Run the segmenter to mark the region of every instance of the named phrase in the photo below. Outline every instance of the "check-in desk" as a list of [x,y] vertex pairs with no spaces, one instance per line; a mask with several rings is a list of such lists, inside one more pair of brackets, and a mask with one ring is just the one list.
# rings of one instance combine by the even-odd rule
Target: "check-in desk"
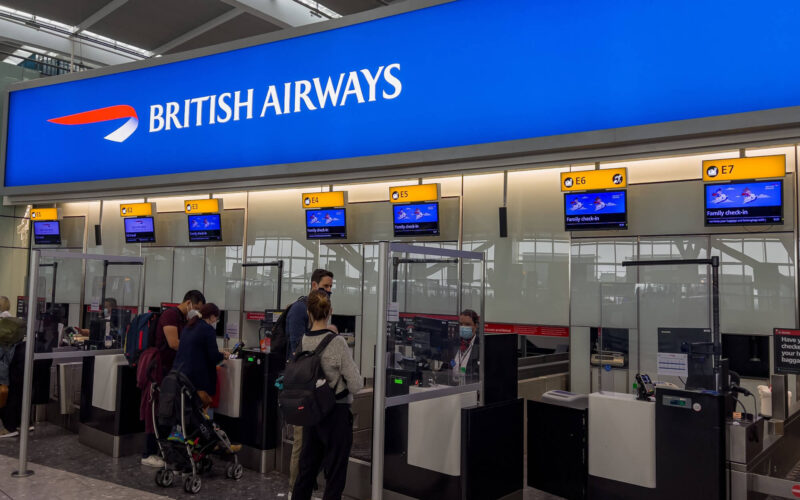
[[81,403],[79,425],[79,442],[103,452],[115,458],[140,452],[143,448],[144,438],[144,424],[140,419],[139,411],[141,392],[136,386],[136,369],[128,365],[123,353],[84,357],[81,376]]
[[220,377],[220,404],[215,413],[215,420],[229,436],[231,440],[243,444],[238,460],[246,467],[264,473],[276,470],[276,450],[279,439],[279,421],[277,399],[278,391],[274,384],[285,366],[285,361],[279,355],[252,350],[242,350],[238,359],[225,361],[218,373]]

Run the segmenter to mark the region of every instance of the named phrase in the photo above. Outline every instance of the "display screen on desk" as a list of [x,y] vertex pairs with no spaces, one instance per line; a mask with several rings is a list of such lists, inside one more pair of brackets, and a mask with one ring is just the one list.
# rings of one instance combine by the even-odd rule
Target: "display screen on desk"
[[782,202],[783,186],[783,180],[757,181],[725,184],[705,184],[705,222],[706,226],[723,225],[770,225],[783,223],[783,206]]
[[205,241],[222,241],[221,228],[221,214],[206,214],[204,215],[188,215],[189,240],[192,242]]
[[591,230],[620,229],[627,229],[627,214],[626,191],[619,191],[588,192],[580,193],[568,193],[564,195],[565,207],[565,231]]
[[347,237],[346,218],[346,213],[345,209],[326,209],[322,210],[306,210],[306,223],[307,239],[344,239]]
[[431,203],[400,205],[395,205],[392,207],[393,211],[394,233],[394,237],[417,236],[437,236],[440,234],[439,223],[439,206],[438,202],[432,202]]
[[34,235],[34,243],[38,245],[57,245],[61,244],[60,229],[60,221],[33,221]]
[[155,242],[154,223],[154,219],[151,217],[138,217],[136,218],[124,218],[126,244],[127,243],[144,243]]

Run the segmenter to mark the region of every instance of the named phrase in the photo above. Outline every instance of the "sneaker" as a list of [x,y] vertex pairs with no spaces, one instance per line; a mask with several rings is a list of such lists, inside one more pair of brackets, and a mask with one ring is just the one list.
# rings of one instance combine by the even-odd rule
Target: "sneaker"
[[19,431],[15,431],[11,432],[4,428],[0,428],[0,438],[10,438],[15,437],[19,435]]
[[165,465],[164,461],[160,457],[156,455],[151,455],[141,460],[141,464],[146,466],[160,468],[164,467]]

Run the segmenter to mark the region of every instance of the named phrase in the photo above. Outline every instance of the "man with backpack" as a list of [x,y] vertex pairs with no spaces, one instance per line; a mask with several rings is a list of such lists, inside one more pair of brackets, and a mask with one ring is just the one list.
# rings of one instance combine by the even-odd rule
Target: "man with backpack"
[[[157,351],[155,361],[158,366],[156,379],[160,380],[171,371],[178,350],[180,333],[187,322],[192,311],[198,311],[206,302],[204,295],[199,290],[190,290],[185,294],[182,302],[176,307],[170,307],[163,311],[158,319],[155,334],[154,346]],[[163,461],[158,455],[158,449],[154,433],[146,433],[146,449],[141,462],[144,465],[155,467],[163,467]],[[142,390],[142,398],[145,399],[147,390]]]
[[[306,296],[302,296],[286,309],[286,334],[288,341],[287,358],[291,358],[298,348],[303,337],[309,329],[309,321]],[[290,472],[289,485],[291,491],[297,478],[300,454],[302,448],[303,428],[299,426],[294,426],[294,439],[290,464]],[[326,269],[316,269],[311,276],[311,291],[322,290],[330,297],[332,292],[334,274]],[[331,329],[335,332],[335,328],[331,325]]]

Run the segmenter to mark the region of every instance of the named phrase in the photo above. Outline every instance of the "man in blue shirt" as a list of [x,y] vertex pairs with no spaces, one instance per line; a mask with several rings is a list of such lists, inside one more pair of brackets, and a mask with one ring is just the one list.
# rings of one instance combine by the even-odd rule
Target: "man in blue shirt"
[[[292,306],[287,313],[286,324],[286,331],[289,344],[288,357],[291,357],[297,348],[303,336],[309,328],[308,314],[305,305],[306,296],[302,296],[295,304],[300,303],[304,305],[297,307]],[[317,269],[312,273],[311,282],[311,291],[319,289],[325,290],[330,297],[332,292],[333,280],[333,273],[324,269]]]
[[[288,309],[286,320],[286,332],[288,339],[289,347],[287,355],[291,358],[309,327],[309,322],[305,296],[299,299]],[[298,472],[299,460],[302,444],[303,428],[295,425],[294,430],[294,439],[290,464],[289,491],[292,491]],[[311,291],[321,289],[327,292],[330,298],[332,292],[334,273],[324,269],[316,269],[311,275]],[[335,327],[331,325],[331,329],[335,331]]]

